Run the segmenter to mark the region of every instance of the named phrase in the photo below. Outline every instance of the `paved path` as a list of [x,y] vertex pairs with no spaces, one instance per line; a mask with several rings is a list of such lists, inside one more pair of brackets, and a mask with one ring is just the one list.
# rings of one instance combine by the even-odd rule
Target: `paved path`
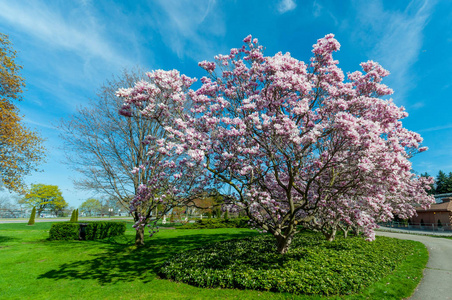
[[424,276],[419,285],[416,289],[410,300],[441,300],[452,299],[452,240],[443,238],[432,237],[420,235],[415,235],[396,232],[390,232],[376,231],[377,235],[417,241],[422,242],[427,248],[429,252],[429,260],[426,268],[424,271]]
[[[119,218],[114,216],[110,218],[109,217],[97,218],[83,217],[79,218],[79,222],[86,221],[102,221],[117,220],[132,221],[134,220],[130,217],[121,217]],[[70,218],[37,218],[36,217],[35,222],[66,222],[70,220]],[[28,219],[21,218],[15,219],[1,219],[0,217],[0,224],[3,223],[28,223]]]
[[426,235],[445,236],[452,236],[452,231],[432,231],[415,229],[401,228],[395,228],[380,226],[380,230],[384,231],[388,231],[405,233],[409,234]]

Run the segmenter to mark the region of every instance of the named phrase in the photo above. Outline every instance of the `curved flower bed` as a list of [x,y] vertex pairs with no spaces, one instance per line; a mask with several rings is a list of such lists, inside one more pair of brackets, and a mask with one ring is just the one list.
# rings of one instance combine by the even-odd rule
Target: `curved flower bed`
[[374,242],[368,242],[361,238],[356,237],[344,239],[340,237],[335,241],[327,243],[321,235],[305,232],[295,237],[288,253],[282,256],[276,253],[276,248],[273,237],[269,235],[262,235],[245,239],[220,242],[206,246],[202,248],[178,254],[164,264],[160,271],[161,277],[202,287],[212,288],[217,287],[262,290],[299,294],[340,295],[355,293],[392,272],[405,258],[413,252],[413,245],[408,241],[379,237]]

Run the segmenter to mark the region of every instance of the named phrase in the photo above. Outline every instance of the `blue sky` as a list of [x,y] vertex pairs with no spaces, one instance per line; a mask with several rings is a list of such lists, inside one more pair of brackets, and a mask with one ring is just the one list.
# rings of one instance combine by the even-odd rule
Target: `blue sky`
[[57,184],[62,189],[64,198],[75,208],[92,194],[75,190],[71,180],[79,176],[64,164],[64,153],[58,131],[54,126],[59,120],[75,112],[76,107],[86,105],[103,82],[126,67],[140,66],[145,69],[177,69],[189,76],[200,78],[205,72],[197,66],[197,61],[212,60],[214,55],[228,52],[230,48],[240,47],[245,36],[252,33],[266,48],[266,56],[280,51],[289,52],[297,59],[308,61],[311,55],[311,49],[316,40],[329,33],[334,33],[341,44],[341,51],[335,55],[344,71],[351,72],[360,68],[359,63],[370,59],[378,62],[391,72],[385,83],[395,90],[393,98],[398,105],[404,105],[410,115],[404,122],[405,127],[421,134],[429,150],[412,159],[414,170],[420,173],[427,172],[435,176],[439,170],[452,172],[452,1],[416,1],[396,0],[384,1],[286,0],[272,1],[256,0],[228,1],[200,0],[110,1],[102,0],[44,1],[0,0],[0,32],[8,34],[18,52],[18,61],[24,68],[22,73],[27,85],[24,100],[19,106],[28,126],[37,130],[46,140],[45,145],[48,149],[47,162],[41,166],[44,171],[27,177],[27,183]]

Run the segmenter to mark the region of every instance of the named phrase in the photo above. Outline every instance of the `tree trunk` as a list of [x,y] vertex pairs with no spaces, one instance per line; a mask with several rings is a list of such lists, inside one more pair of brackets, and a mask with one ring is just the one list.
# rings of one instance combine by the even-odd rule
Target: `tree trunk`
[[350,225],[344,226],[338,225],[339,228],[342,232],[343,230],[344,236],[344,238],[347,238],[348,237],[348,233],[350,230]]
[[323,233],[326,238],[328,242],[334,241],[336,235],[337,229],[337,227],[334,227],[330,230],[332,231],[326,231],[326,229]]
[[359,227],[355,227],[353,230],[353,234],[356,236],[359,236],[360,232],[360,231]]
[[136,231],[135,242],[135,246],[139,247],[144,245],[144,228],[142,227],[138,227]]
[[279,235],[277,236],[275,236],[277,241],[277,252],[280,254],[285,254],[288,250],[292,241],[292,235],[290,235],[286,237]]

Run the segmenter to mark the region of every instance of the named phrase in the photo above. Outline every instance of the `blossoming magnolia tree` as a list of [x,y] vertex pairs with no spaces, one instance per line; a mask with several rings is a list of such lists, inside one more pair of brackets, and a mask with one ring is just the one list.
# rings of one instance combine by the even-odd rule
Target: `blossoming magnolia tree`
[[432,179],[420,178],[410,172],[411,164],[408,159],[415,154],[426,150],[419,135],[404,128],[400,120],[408,115],[403,108],[380,97],[392,94],[392,90],[380,82],[390,73],[373,61],[360,64],[364,72],[355,71],[345,77],[331,53],[339,50],[340,45],[330,33],[313,46],[313,56],[308,64],[294,58],[288,53],[265,57],[257,39],[246,37],[242,48],[232,49],[228,55],[217,55],[214,62],[204,61],[198,64],[209,74],[201,79],[202,86],[196,90],[189,89],[195,80],[173,71],[158,70],[148,74],[152,83],[138,83],[135,88],[119,90],[117,94],[125,99],[124,114],[135,105],[140,106],[142,115],[162,121],[169,136],[162,144],[161,153],[185,153],[195,162],[203,164],[205,171],[211,174],[213,183],[228,185],[233,189],[234,196],[230,198],[235,207],[245,210],[255,226],[274,235],[279,253],[286,253],[299,225],[321,230],[329,240],[333,240],[338,226],[360,227],[369,240],[373,239],[376,222],[390,220],[396,215],[406,219],[415,213],[414,203],[426,207],[434,201],[425,191]]
[[[172,117],[169,115],[160,115],[158,119],[146,124],[140,123],[141,128],[134,127],[130,129],[129,145],[140,148],[126,158],[132,158],[132,163],[143,162],[139,167],[134,167],[130,175],[134,177],[134,184],[137,184],[135,196],[129,201],[130,209],[135,221],[134,227],[137,231],[135,245],[139,246],[144,245],[144,237],[145,227],[148,227],[151,236],[158,231],[157,222],[175,207],[192,205],[197,196],[203,192],[203,188],[209,180],[209,174],[203,171],[203,165],[193,160],[183,152],[166,151],[165,140],[167,133],[162,124],[167,123],[166,117]],[[121,108],[120,113],[131,118],[135,122],[139,122],[144,118],[139,112],[147,107],[143,102],[142,104]],[[135,145],[134,136],[137,130],[141,136],[143,130],[147,132],[146,138],[142,141],[142,145]],[[135,85],[135,90],[152,83],[152,78],[150,82],[143,80]],[[169,98],[173,90],[166,91],[162,89],[159,96]],[[127,159],[120,161],[122,167]],[[121,151],[119,147],[114,151]],[[168,106],[173,105],[167,101]]]

